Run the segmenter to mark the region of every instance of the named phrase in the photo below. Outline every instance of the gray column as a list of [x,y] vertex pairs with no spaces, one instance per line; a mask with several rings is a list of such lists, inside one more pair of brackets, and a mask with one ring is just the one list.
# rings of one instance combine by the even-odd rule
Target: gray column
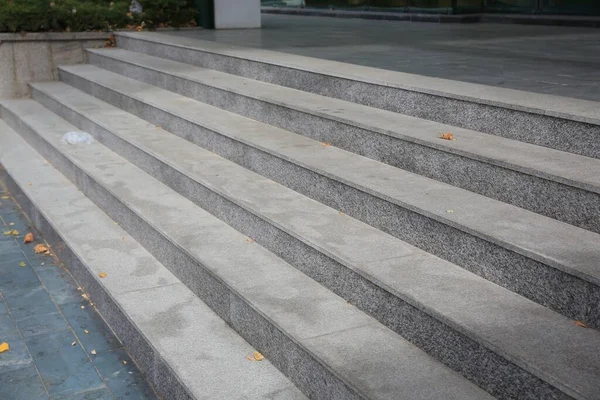
[[214,0],[214,5],[215,29],[251,28],[261,28],[260,0]]

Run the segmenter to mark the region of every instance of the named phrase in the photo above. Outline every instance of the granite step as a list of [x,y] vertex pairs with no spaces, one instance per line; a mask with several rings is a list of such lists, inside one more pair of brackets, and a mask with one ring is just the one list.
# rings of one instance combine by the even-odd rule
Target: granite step
[[[202,398],[243,399],[305,399],[304,395],[279,371],[270,362],[250,363],[244,358],[256,351],[125,231],[121,228],[0,119],[0,177],[52,246],[53,251],[68,265],[70,271],[90,298],[159,394],[166,399],[198,399]],[[101,272],[108,273],[104,280],[98,277]]]
[[[440,259],[283,186],[279,185],[149,123],[62,83],[32,83],[35,98],[50,109],[80,128],[90,132],[102,143],[211,213],[232,226],[412,342],[500,398],[554,398],[565,394],[584,398],[600,388],[593,383],[600,372],[600,359],[593,350],[600,345],[600,332],[579,328],[570,320],[446,261]],[[580,393],[587,385],[589,389],[588,395]],[[554,392],[558,387],[563,393]]]
[[592,326],[600,328],[600,235],[452,186],[393,167],[310,139],[239,116],[162,89],[89,65],[61,67],[61,79],[80,89],[203,147],[260,174],[401,239],[572,318],[584,320]]
[[3,101],[2,117],[59,170],[164,265],[239,334],[262,353],[311,399],[492,399],[487,393],[436,360],[259,245],[97,142],[87,146],[71,146],[61,142],[61,135],[76,128],[32,100]]
[[[91,64],[259,121],[276,126],[397,167],[475,192],[595,232],[600,232],[600,160],[451,126],[281,86],[274,85],[213,70],[209,70],[122,49],[90,49],[88,59]],[[443,132],[452,132],[457,141],[441,140],[439,136]]]
[[477,131],[492,134],[590,157],[600,158],[600,107],[598,102],[528,92],[436,78],[259,49],[238,47],[233,45],[153,32],[118,32],[117,45],[121,48],[292,88],[336,98]]

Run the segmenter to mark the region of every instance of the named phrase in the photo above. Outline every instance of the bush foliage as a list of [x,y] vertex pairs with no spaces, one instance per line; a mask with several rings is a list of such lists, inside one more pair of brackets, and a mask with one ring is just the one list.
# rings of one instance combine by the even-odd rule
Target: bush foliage
[[16,32],[25,31],[32,32],[55,31],[77,31],[110,30],[122,28],[132,28],[140,25],[149,28],[172,26],[171,27],[186,26],[193,22],[196,12],[192,5],[192,0],[140,0],[144,11],[140,14],[133,14],[129,12],[130,0],[0,0],[0,32]]

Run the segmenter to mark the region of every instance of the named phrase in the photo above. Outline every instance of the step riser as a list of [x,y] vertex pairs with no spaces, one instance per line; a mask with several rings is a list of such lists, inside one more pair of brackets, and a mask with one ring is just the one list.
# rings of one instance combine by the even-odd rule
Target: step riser
[[584,320],[593,326],[600,327],[600,288],[593,284],[515,252],[429,217],[358,190],[311,171],[205,129],[188,121],[65,72],[61,70],[61,79],[74,86],[120,108],[147,120],[241,165],[393,235],[424,250],[461,266],[483,277],[572,318]]
[[112,297],[97,281],[89,269],[65,243],[52,225],[24,193],[21,189],[5,170],[0,165],[0,180],[6,185],[21,207],[44,237],[57,257],[69,267],[69,271],[94,301],[95,306],[140,368],[144,373],[146,378],[160,396],[166,399],[193,399],[188,391],[168,365],[147,339],[130,320]]
[[[268,357],[269,361],[298,386],[308,397],[316,399],[361,399],[360,395],[315,358],[305,349],[281,331],[243,299],[230,289],[201,264],[176,244],[170,240],[97,182],[41,138],[29,127],[4,108],[2,118],[45,158],[80,189],[85,195],[104,211],[165,266],[207,305],[212,309],[249,343]],[[178,398],[166,396],[164,398]]]
[[600,194],[582,189],[471,158],[436,149],[410,141],[397,139],[387,135],[252,98],[210,86],[204,85],[135,65],[122,62],[89,52],[89,62],[94,65],[162,88],[250,118],[288,130],[403,169],[463,188],[595,232],[600,232]]
[[118,47],[130,50],[263,81],[397,112],[404,114],[519,140],[526,142],[592,157],[600,158],[600,126],[592,124],[522,111],[423,93],[334,77],[282,66],[172,46],[123,36],[117,36]]
[[[138,148],[119,138],[112,133],[33,89],[34,97],[43,105],[80,128],[90,132],[109,148],[126,158],[151,175],[257,242],[365,312],[373,316],[385,325],[499,398],[512,398],[516,396],[549,397],[557,395],[556,389],[468,337],[416,307],[376,285],[362,276],[257,216],[240,207],[219,194],[202,185]],[[234,143],[223,148],[236,149]]]

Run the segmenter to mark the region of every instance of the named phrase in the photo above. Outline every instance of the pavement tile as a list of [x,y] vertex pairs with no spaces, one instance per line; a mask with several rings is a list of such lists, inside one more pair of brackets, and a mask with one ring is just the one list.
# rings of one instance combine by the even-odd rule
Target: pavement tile
[[49,398],[45,390],[34,366],[28,367],[6,372],[0,373],[0,399],[15,400],[43,400]]
[[[141,400],[154,398],[152,390],[127,353],[122,348],[117,350],[100,353],[94,358],[94,363],[107,384],[118,400]],[[124,365],[123,361],[127,362]]]
[[10,345],[10,350],[2,353],[0,353],[0,383],[2,380],[1,376],[10,371],[33,366],[33,362],[26,345],[24,341],[18,337],[14,337],[0,338],[0,342],[6,341]]
[[54,397],[75,394],[87,390],[104,388],[105,386],[96,370],[90,362],[88,356],[78,344],[72,345],[77,340],[70,331],[47,335],[40,335],[26,339],[27,344],[50,396]]

